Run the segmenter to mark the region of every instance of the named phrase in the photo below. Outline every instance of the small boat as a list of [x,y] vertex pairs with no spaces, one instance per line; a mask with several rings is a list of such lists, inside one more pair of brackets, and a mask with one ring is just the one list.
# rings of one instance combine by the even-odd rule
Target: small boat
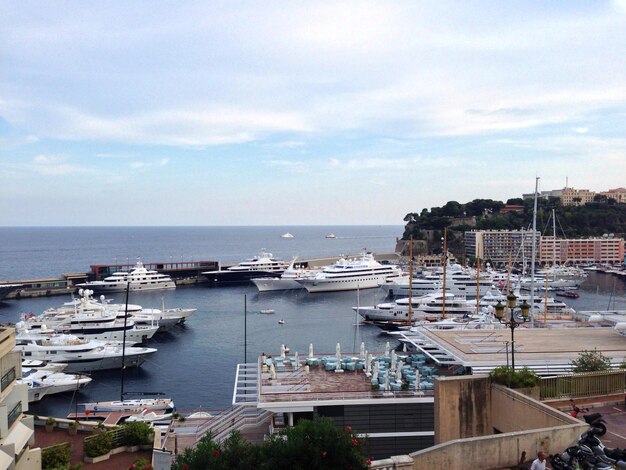
[[263,309],[259,311],[261,312],[259,313],[264,314],[271,314],[275,313],[275,310],[271,309]]
[[328,239],[333,239],[337,237],[332,233],[329,234],[324,237]]
[[570,291],[557,291],[555,294],[558,296],[575,299],[579,298],[580,296],[578,293]]
[[284,319],[280,319],[278,322],[278,324],[285,324],[285,320]]
[[281,238],[288,239],[294,238],[294,235],[288,232],[286,233],[282,235],[281,234]]
[[82,404],[86,411],[95,412],[115,412],[117,411],[134,412],[138,413],[144,410],[151,411],[163,411],[167,413],[173,412],[175,408],[172,400],[168,398],[160,398],[158,399],[150,398],[144,399],[131,399],[120,401],[108,401],[84,403]]
[[159,421],[168,421],[172,419],[173,413],[158,414],[153,411],[148,411],[146,408],[139,413],[130,416],[124,421],[129,422],[144,422],[149,423]]

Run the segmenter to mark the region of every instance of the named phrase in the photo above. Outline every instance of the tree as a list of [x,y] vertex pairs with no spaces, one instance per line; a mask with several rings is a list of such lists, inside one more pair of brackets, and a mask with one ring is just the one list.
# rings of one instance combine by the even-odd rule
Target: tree
[[342,468],[367,469],[369,464],[364,452],[364,443],[349,427],[339,428],[328,418],[322,419],[302,420],[294,427],[286,428],[261,445],[248,444],[236,430],[224,442],[215,443],[209,435],[202,437],[193,450],[189,448],[177,456],[172,466],[172,470],[203,470],[208,468],[218,470],[226,469],[291,470]]
[[595,349],[593,351],[585,350],[579,353],[576,359],[571,360],[571,364],[575,373],[587,372],[602,371],[607,370],[611,368],[611,359]]

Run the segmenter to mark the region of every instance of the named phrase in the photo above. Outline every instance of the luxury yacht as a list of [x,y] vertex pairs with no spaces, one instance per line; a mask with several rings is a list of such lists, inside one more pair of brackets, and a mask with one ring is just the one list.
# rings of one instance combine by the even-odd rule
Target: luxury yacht
[[235,266],[230,267],[224,270],[210,271],[202,272],[202,275],[206,276],[211,284],[217,285],[223,283],[238,283],[247,282],[254,278],[273,277],[280,275],[287,269],[288,263],[284,261],[275,259],[271,253],[263,251],[258,255],[244,261]]
[[316,292],[342,291],[380,287],[387,279],[401,276],[402,272],[400,266],[389,264],[382,264],[375,260],[374,255],[368,252],[364,252],[360,259],[349,259],[341,258],[333,265],[328,266],[323,269],[314,276],[296,280],[311,293]]
[[128,344],[138,344],[147,342],[156,333],[159,328],[158,324],[151,324],[136,325],[132,318],[125,320],[117,318],[116,312],[101,311],[97,312],[85,312],[74,314],[58,314],[48,311],[41,315],[29,317],[15,325],[17,329],[26,329],[32,332],[61,333],[74,335],[81,339],[90,339],[106,341],[124,341]]
[[15,351],[21,351],[23,359],[32,359],[67,364],[67,372],[86,372],[95,370],[118,369],[123,366],[132,367],[141,365],[149,354],[154,354],[157,350],[153,348],[134,347],[128,346],[124,347],[118,343],[110,344],[103,341],[93,340],[83,340],[73,335],[54,334],[50,335],[35,334],[17,331]]
[[22,368],[22,378],[17,380],[18,383],[27,384],[29,388],[29,402],[38,401],[44,396],[61,393],[76,391],[83,388],[89,384],[93,379],[84,375],[59,372],[38,369]]
[[302,289],[303,285],[298,282],[298,279],[303,279],[311,277],[317,274],[320,270],[315,270],[295,265],[295,258],[286,270],[278,277],[271,277],[255,278],[251,279],[252,283],[256,286],[259,292],[285,290]]
[[151,270],[146,269],[141,261],[137,261],[135,268],[130,271],[123,271],[117,272],[101,281],[95,281],[78,284],[77,287],[93,289],[96,292],[124,292],[130,282],[130,291],[175,289],[176,285],[170,276]]
[[[356,307],[352,308],[367,321],[384,321],[409,322],[409,301],[411,305],[411,321],[428,320],[436,320],[442,317],[444,305],[444,294],[441,292],[437,292],[418,297],[412,298],[399,299],[395,302],[387,303],[382,303],[375,306]],[[468,304],[464,297],[455,295],[451,293],[445,293],[445,311],[446,315],[458,317],[459,316],[469,315],[475,312],[475,308]]]

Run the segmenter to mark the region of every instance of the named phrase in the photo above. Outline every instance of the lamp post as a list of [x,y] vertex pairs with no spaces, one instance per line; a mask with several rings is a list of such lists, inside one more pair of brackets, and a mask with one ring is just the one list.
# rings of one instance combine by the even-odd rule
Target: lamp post
[[[516,310],[517,298],[512,292],[507,295],[507,305],[509,313],[508,319],[504,319],[504,313],[505,307],[499,300],[495,308],[495,313],[500,323],[505,325],[511,330],[511,361],[512,369],[515,370],[515,358],[514,354],[515,348],[514,332],[517,327],[527,321],[529,317],[530,306],[525,299]],[[515,316],[519,314],[521,318]]]

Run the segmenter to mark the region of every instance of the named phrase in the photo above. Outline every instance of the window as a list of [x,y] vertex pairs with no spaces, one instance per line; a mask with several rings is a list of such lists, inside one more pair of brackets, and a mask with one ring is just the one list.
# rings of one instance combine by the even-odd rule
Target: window
[[4,391],[16,378],[16,374],[15,367],[12,367],[9,371],[2,376],[1,381],[1,390]]
[[8,420],[8,427],[10,428],[12,425],[22,413],[22,406],[21,402],[18,402],[16,406],[10,411],[7,418]]

